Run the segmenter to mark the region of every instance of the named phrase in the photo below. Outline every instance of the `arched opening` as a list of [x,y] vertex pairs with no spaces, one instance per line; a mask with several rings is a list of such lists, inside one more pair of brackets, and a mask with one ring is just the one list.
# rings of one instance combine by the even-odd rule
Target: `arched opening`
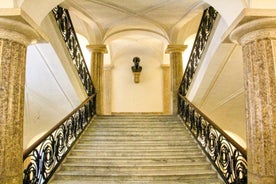
[[[112,102],[112,112],[116,114],[117,113],[163,113],[163,81],[161,65],[165,59],[164,55],[165,45],[163,40],[158,38],[154,35],[144,32],[134,33],[136,32],[130,32],[132,33],[117,35],[115,39],[109,39],[108,44],[112,66],[112,92],[111,96]],[[138,57],[141,59],[140,64],[143,68],[140,77],[140,82],[135,84],[133,73],[131,69],[133,65],[133,57]]]

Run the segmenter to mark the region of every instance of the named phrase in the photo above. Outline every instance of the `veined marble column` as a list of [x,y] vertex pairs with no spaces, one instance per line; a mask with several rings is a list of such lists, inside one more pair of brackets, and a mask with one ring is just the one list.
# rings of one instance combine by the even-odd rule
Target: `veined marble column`
[[91,59],[91,75],[93,83],[96,89],[96,113],[100,115],[104,113],[103,110],[103,104],[104,106],[103,99],[103,70],[104,58],[103,54],[106,53],[107,53],[107,49],[105,45],[101,44],[97,45],[88,45],[87,48],[91,50],[92,54]]
[[170,65],[161,65],[161,67],[163,71],[163,114],[171,114],[171,101],[170,84]]
[[170,58],[171,74],[171,81],[172,99],[172,112],[173,114],[177,114],[178,110],[178,91],[183,75],[182,58],[182,54],[184,50],[188,47],[185,45],[177,44],[168,45],[168,46],[166,50],[166,53],[170,54]]
[[17,184],[22,183],[23,167],[23,129],[24,107],[25,72],[26,60],[26,48],[30,41],[38,35],[27,25],[19,21],[4,18],[0,18],[0,95],[0,156],[0,184]]
[[269,184],[276,184],[276,18],[265,18],[251,21],[240,26],[234,30],[230,36],[231,40],[237,42],[242,45],[243,53],[244,73],[246,96],[247,142],[248,152],[248,183],[253,184],[258,184],[262,183]]
[[111,97],[112,93],[112,70],[113,66],[111,65],[108,65],[104,66],[104,79],[103,98],[103,111],[105,115],[111,115],[112,109],[112,101]]

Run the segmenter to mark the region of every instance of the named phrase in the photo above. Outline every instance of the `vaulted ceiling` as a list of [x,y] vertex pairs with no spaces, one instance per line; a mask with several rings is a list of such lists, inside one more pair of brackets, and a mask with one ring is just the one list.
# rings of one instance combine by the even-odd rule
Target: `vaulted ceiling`
[[[87,0],[82,1],[74,0],[68,0],[61,5],[68,8],[71,13],[72,19],[78,32],[87,37],[91,42],[102,43],[118,37],[118,35],[127,34],[131,34],[137,36],[141,35],[141,31],[145,34],[149,34],[152,36],[160,37],[169,43],[176,43],[180,40],[183,42],[183,37],[180,39],[178,34],[181,30],[189,28],[190,32],[195,32],[199,23],[195,20],[196,24],[187,25],[193,18],[202,13],[204,3],[200,0],[152,0],[148,1],[134,0]],[[139,34],[135,34],[138,30]],[[186,37],[190,35],[188,33]]]

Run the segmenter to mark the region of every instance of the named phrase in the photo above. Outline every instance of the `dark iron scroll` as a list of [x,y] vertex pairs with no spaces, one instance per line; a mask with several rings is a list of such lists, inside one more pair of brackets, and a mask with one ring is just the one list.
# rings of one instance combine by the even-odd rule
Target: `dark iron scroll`
[[183,76],[181,84],[180,83],[179,93],[184,96],[186,95],[198,65],[199,65],[200,59],[202,55],[206,45],[217,16],[219,14],[218,13],[213,7],[209,7],[204,11],[199,27],[195,40],[189,59],[188,63]]
[[53,174],[65,157],[80,135],[84,130],[92,118],[95,114],[95,94],[93,94],[85,101],[59,123],[52,129],[41,138],[34,144],[24,152],[23,160],[24,166],[23,180],[23,184],[42,184],[47,183]]
[[182,119],[209,159],[227,184],[247,184],[247,160],[246,151],[213,122],[182,95],[179,95],[179,102],[178,106],[179,114]]
[[93,84],[83,56],[78,40],[72,23],[68,10],[59,6],[55,8],[52,11],[54,15],[64,41],[65,41],[67,47],[73,62],[77,70],[79,76],[81,80],[88,95],[89,96],[95,92],[95,89]]

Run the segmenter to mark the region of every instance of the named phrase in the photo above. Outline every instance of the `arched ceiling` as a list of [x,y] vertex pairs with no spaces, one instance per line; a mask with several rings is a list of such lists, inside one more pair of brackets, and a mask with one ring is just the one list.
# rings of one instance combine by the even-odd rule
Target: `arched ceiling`
[[129,1],[125,0],[67,0],[62,3],[62,7],[68,8],[72,15],[72,20],[76,28],[82,28],[76,31],[82,34],[91,41],[89,42],[105,43],[108,38],[109,41],[112,37],[116,38],[116,34],[120,34],[135,30],[153,33],[162,37],[167,40],[168,43],[178,42],[176,35],[183,26],[202,11],[204,4],[202,0],[152,0],[148,1],[134,0]]

